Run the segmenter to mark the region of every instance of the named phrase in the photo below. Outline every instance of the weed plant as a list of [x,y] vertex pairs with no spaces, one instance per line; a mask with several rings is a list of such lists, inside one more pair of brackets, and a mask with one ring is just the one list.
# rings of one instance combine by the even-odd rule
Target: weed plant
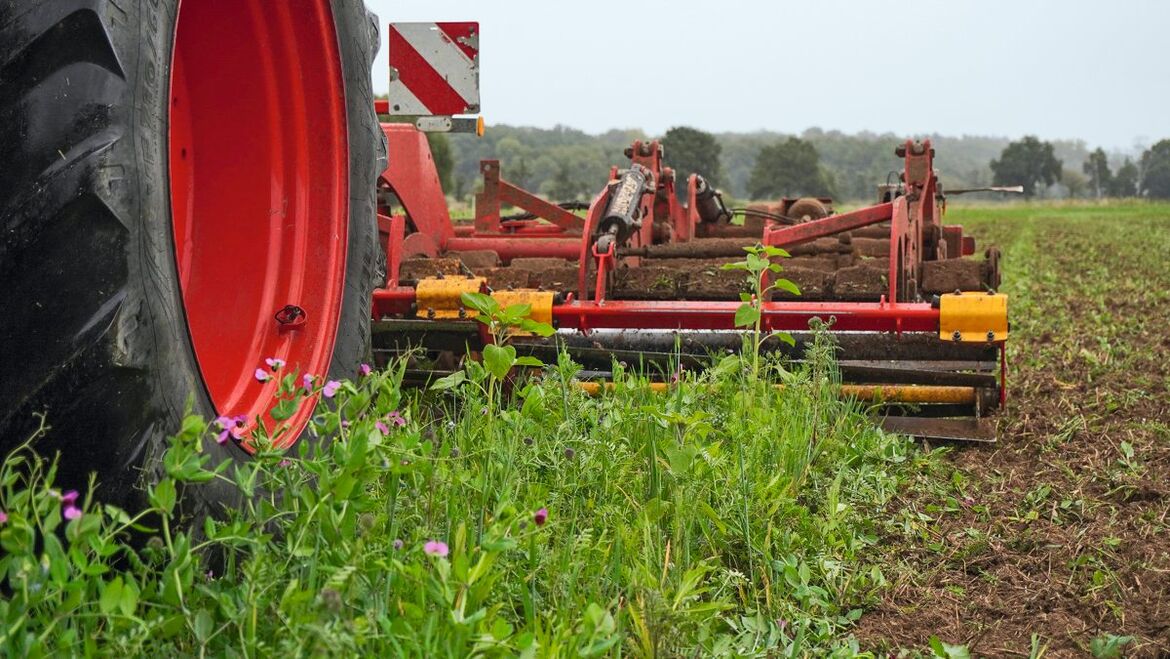
[[[856,403],[840,400],[831,340],[823,332],[801,366],[793,367],[754,354],[726,357],[707,370],[669,373],[677,383],[664,393],[651,392],[646,377],[614,364],[614,389],[594,399],[574,384],[579,367],[568,358],[518,375],[497,364],[468,361],[460,373],[427,392],[402,388],[405,361],[347,383],[314,381],[272,359],[267,377],[281,377],[280,415],[294,404],[318,405],[309,431],[318,438],[282,453],[261,432],[242,439],[255,449],[254,457],[213,466],[203,448],[210,441],[238,441],[240,420],[187,418],[165,454],[165,477],[148,488],[146,509],[129,512],[56,488],[55,461],[36,455],[36,435],[0,466],[0,646],[6,656],[78,655],[349,656],[795,656],[857,653],[849,628],[886,581],[871,552],[886,504],[914,464],[912,443],[877,430]],[[203,519],[184,516],[181,495],[217,479],[240,493],[240,505]]]

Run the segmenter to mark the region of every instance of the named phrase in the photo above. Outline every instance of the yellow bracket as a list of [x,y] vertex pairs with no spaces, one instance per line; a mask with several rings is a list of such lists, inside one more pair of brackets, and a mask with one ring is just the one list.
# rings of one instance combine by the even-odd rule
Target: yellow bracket
[[1008,334],[1007,295],[970,292],[955,294],[944,294],[940,298],[939,337],[944,340],[963,342],[995,342],[1006,341]]
[[479,292],[486,287],[486,279],[482,277],[468,277],[450,276],[442,278],[425,278],[418,281],[415,289],[416,295],[417,317],[429,319],[448,319],[465,318],[469,316],[468,311],[462,303],[461,294]]
[[490,296],[497,301],[501,308],[524,304],[530,305],[531,309],[529,316],[531,320],[548,324],[552,324],[552,309],[554,297],[554,292],[539,291],[535,289],[515,289],[517,290],[494,291]]

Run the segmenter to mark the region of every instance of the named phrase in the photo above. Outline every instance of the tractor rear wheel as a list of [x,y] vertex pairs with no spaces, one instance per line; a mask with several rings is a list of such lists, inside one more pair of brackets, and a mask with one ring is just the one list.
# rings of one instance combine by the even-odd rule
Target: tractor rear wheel
[[[136,504],[141,480],[157,474],[167,437],[176,431],[188,405],[204,416],[241,416],[275,429],[269,413],[276,382],[260,383],[253,374],[269,356],[287,361],[286,369],[335,378],[352,376],[369,349],[369,307],[377,269],[375,182],[386,152],[373,108],[370,69],[377,46],[377,21],[359,0],[120,0],[0,0],[0,322],[0,454],[35,432],[42,412],[50,429],[37,448],[44,454],[61,453],[61,484],[76,487],[97,471],[101,501]],[[285,425],[279,443],[289,446],[303,434],[312,412],[308,405]],[[246,447],[207,440],[213,460],[247,457]],[[202,503],[227,499],[227,492],[207,489],[198,494]]]

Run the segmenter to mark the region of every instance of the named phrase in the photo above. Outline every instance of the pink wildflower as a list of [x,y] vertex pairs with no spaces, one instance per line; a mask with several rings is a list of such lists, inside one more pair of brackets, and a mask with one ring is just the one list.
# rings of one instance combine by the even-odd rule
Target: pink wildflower
[[265,362],[273,371],[277,371],[284,367],[286,363],[284,360],[277,358],[266,358]]
[[75,505],[79,497],[79,493],[75,490],[70,490],[60,496],[63,509],[63,517],[67,520],[75,520],[82,516],[82,511]]
[[0,510],[0,525],[6,524],[8,521],[8,516],[6,512],[2,510]]
[[407,422],[406,422],[405,418],[401,416],[399,412],[395,411],[391,411],[387,416],[387,420],[393,423],[398,426],[405,426]]
[[542,526],[546,523],[548,516],[548,509],[543,507],[534,513],[533,518],[534,523],[538,526]]
[[401,539],[395,539],[392,544],[394,550],[401,550],[404,544]]
[[372,369],[370,365],[366,363],[362,363],[359,368],[360,374],[363,376],[370,376]]
[[246,424],[247,420],[247,415],[240,415],[232,418],[233,424],[230,428],[230,433],[233,438],[239,440],[244,438],[247,432]]
[[282,459],[278,464],[278,467],[285,468],[291,465],[291,461],[289,459],[285,458],[286,459]]
[[243,439],[247,431],[246,426],[247,418],[244,414],[232,417],[226,416],[219,416],[215,421],[220,430],[216,438],[217,443],[222,445],[226,443],[229,437],[238,440]]
[[256,380],[262,383],[268,382],[271,378],[270,374],[262,368],[257,368],[254,374]]
[[425,542],[424,549],[425,553],[432,556],[445,557],[449,554],[449,548],[444,542],[436,540]]
[[302,384],[307,393],[311,392],[313,385],[314,376],[310,374],[304,374],[302,378]]
[[322,390],[323,395],[327,398],[333,398],[336,394],[341,385],[340,381],[330,380],[324,386]]
[[384,435],[389,435],[390,431],[389,427],[381,421],[377,421],[374,426]]

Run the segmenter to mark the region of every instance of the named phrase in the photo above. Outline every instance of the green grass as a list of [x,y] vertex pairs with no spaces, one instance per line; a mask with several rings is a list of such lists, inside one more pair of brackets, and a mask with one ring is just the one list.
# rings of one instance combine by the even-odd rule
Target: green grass
[[[810,365],[793,372],[768,362],[757,381],[748,361],[730,357],[708,373],[685,372],[670,394],[651,394],[640,377],[618,371],[616,392],[592,399],[567,382],[577,369],[566,358],[506,392],[478,365],[467,366],[466,381],[443,393],[401,389],[399,363],[348,384],[318,410],[313,432],[333,440],[301,444],[293,456],[263,449],[255,460],[210,466],[200,449],[219,429],[190,417],[166,457],[167,477],[149,490],[150,509],[132,514],[85,500],[79,519],[62,520],[62,495],[55,489],[52,463],[35,455],[35,442],[6,460],[0,473],[1,547],[0,648],[13,657],[64,654],[267,656],[342,655],[402,656],[851,655],[858,651],[850,627],[886,583],[874,550],[886,503],[923,461],[910,441],[878,432],[854,404],[837,400],[833,362],[822,344]],[[213,478],[231,480],[243,495],[240,506],[190,529],[175,494]],[[282,373],[286,398],[297,398],[298,374]],[[447,555],[430,555],[423,549],[434,540],[446,544]]]

